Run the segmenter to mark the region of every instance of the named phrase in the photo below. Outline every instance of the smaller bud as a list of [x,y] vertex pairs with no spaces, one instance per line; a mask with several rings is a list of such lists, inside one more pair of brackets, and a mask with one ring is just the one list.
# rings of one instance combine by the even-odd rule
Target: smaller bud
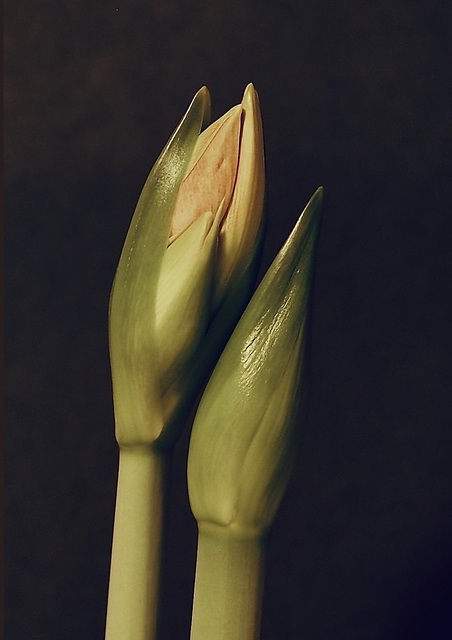
[[189,449],[188,482],[191,508],[199,524],[207,522],[258,535],[265,533],[272,521],[289,479],[302,426],[298,418],[299,403],[306,398],[307,376],[305,358],[309,334],[309,302],[320,216],[322,193],[320,188],[309,202],[293,231],[266,274],[238,324],[219,361],[203,395],[194,423]]

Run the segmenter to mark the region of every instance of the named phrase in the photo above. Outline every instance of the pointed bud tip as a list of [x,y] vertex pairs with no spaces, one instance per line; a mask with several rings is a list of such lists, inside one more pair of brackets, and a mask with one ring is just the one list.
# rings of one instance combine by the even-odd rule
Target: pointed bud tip
[[258,103],[258,95],[253,83],[249,83],[246,87],[242,99],[242,104],[244,108],[249,107],[247,108],[251,108]]
[[303,254],[304,244],[304,240],[312,233],[318,234],[323,194],[323,187],[319,187],[314,193],[302,211],[295,225],[287,239],[264,278],[271,273],[277,273],[281,269],[290,269],[296,264]]
[[199,96],[202,99],[209,99],[210,97],[210,93],[207,86],[205,85],[203,85],[197,92],[195,95],[195,98]]
[[198,90],[193,99],[192,104],[200,102],[203,114],[202,125],[203,128],[209,125],[210,120],[211,104],[211,100],[210,93],[206,85],[204,85]]
[[319,186],[315,192],[312,198],[320,198],[320,202],[323,197],[324,193],[324,188],[323,186]]
[[323,202],[324,188],[321,186],[316,189],[301,214],[300,219],[304,219],[307,217],[311,218],[317,215],[319,215],[322,203]]

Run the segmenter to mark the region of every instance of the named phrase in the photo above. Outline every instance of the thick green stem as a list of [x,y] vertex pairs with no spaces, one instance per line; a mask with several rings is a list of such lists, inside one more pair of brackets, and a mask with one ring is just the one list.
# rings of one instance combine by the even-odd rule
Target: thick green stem
[[191,635],[191,640],[256,640],[259,636],[263,589],[264,543],[262,539],[233,529],[200,522]]
[[106,629],[106,640],[152,640],[156,638],[158,612],[165,495],[167,480],[167,455],[157,452],[153,448],[146,446],[120,448],[119,469],[108,602]]

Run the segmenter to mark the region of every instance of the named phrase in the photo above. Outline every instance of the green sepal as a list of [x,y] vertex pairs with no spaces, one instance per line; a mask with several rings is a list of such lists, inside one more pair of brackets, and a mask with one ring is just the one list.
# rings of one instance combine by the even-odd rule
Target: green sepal
[[164,253],[166,249],[172,216],[178,192],[202,125],[209,109],[209,97],[207,89],[203,88],[196,95],[182,120],[163,150],[150,173],[139,198],[123,248],[114,280],[110,301],[109,322],[109,337],[117,440],[122,445],[151,444],[159,435],[163,426],[163,412],[154,322],[158,281]]
[[172,395],[171,387],[179,387],[179,381],[191,377],[199,378],[195,366],[190,365],[191,359],[197,355],[208,324],[210,312],[210,304],[218,236],[219,216],[215,217],[211,212],[205,212],[191,226],[168,247],[164,257],[158,288],[156,322],[158,347],[160,356],[161,387],[165,405],[170,401],[168,395]]
[[292,465],[294,444],[300,430],[296,418],[300,399],[305,393],[304,364],[309,313],[309,305],[315,253],[319,228],[322,188],[310,200],[291,234],[264,277],[230,339],[214,371],[203,396],[194,423],[189,452],[188,475],[190,500],[193,512],[198,521],[209,521],[224,526],[264,532],[270,524],[286,486]]

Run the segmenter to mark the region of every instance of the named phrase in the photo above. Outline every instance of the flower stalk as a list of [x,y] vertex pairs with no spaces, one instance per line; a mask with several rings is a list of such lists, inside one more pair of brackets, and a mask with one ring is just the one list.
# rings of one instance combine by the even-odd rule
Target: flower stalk
[[168,456],[150,447],[140,446],[136,448],[121,448],[120,456],[109,592],[106,626],[106,639],[111,640],[146,640],[157,637],[160,586],[168,470]]
[[248,536],[243,532],[235,532],[227,527],[221,527],[208,523],[202,523],[199,528],[198,545],[191,635],[191,639],[228,640],[234,638],[240,640],[256,640],[259,636],[264,578],[265,542],[261,537]]

